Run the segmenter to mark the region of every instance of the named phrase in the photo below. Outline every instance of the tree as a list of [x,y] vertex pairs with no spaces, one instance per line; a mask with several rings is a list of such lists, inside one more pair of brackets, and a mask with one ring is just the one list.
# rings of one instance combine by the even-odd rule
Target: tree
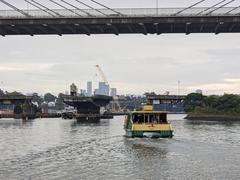
[[237,107],[238,108],[240,104],[240,97],[238,95],[228,94],[224,94],[223,96],[219,97],[217,104],[217,107],[216,108],[221,111],[236,111]]
[[151,96],[155,96],[157,94],[154,92],[145,92],[144,95],[146,97]]
[[24,96],[22,93],[15,91],[10,93],[9,92],[5,93],[8,95],[13,96]]
[[194,111],[196,107],[203,107],[204,103],[204,99],[202,94],[196,93],[192,93],[188,94],[186,98],[185,97],[184,108],[186,112],[190,112]]
[[4,96],[5,94],[3,90],[1,88],[0,90],[0,96]]
[[22,107],[20,106],[22,105],[18,105],[14,107],[14,114],[21,114],[23,111]]
[[64,93],[63,95],[63,93],[59,93],[58,98],[57,97],[55,105],[57,110],[63,110],[65,108],[65,104],[63,100]]
[[204,98],[205,105],[211,107],[212,108],[216,108],[218,106],[219,96],[215,95],[210,95],[212,96],[208,96]]
[[54,102],[56,98],[55,96],[50,93],[46,93],[44,96],[44,101],[49,102]]
[[63,93],[59,93],[58,95],[58,99],[62,100],[63,101],[64,94]]
[[32,98],[33,103],[34,102],[37,102],[39,106],[44,102],[44,99],[40,96],[39,96],[36,94],[34,94]]
[[227,113],[228,114],[232,114],[236,113],[239,114],[240,112],[240,96],[238,95],[229,94],[225,94],[222,96],[213,95],[211,96],[206,96],[204,98],[201,94],[191,93],[186,97],[184,105],[185,105],[185,110],[188,112],[192,112],[192,111],[196,112],[207,113],[218,113],[223,114]]

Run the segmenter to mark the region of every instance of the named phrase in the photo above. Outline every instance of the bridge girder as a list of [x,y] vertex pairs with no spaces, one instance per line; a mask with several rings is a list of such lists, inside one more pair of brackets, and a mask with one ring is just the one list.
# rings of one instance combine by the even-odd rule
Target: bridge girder
[[222,33],[240,33],[240,26],[239,28],[240,21],[240,16],[206,16],[186,17],[180,16],[182,17],[120,17],[110,18],[106,17],[102,18],[41,18],[32,19],[34,18],[12,19],[0,19],[0,35],[4,36],[7,35],[39,35],[56,34],[60,35],[67,34],[113,34],[117,35],[122,34],[151,34],[174,33],[182,33],[186,34],[195,33],[213,33],[217,34]]

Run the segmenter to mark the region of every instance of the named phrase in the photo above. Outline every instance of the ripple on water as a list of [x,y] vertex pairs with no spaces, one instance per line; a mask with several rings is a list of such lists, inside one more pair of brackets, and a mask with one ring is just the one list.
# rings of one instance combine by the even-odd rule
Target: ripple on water
[[234,179],[239,177],[240,154],[239,141],[240,137],[239,132],[239,126],[235,124],[210,123],[198,123],[180,120],[172,121],[175,130],[173,139],[146,139],[137,138],[133,139],[124,137],[124,132],[122,128],[122,119],[118,117],[112,120],[104,120],[97,124],[84,124],[58,119],[37,119],[26,125],[18,122],[10,123],[0,122],[0,179],[65,179],[153,179],[188,179]]

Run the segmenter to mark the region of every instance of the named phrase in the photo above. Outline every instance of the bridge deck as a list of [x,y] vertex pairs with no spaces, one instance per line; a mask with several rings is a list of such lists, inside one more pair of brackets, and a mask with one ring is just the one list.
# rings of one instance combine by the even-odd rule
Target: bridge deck
[[122,16],[127,17],[144,16],[151,17],[174,16],[231,16],[240,14],[240,7],[225,7],[221,8],[213,7],[195,7],[184,10],[184,8],[136,8],[114,9],[118,14],[108,9],[95,9],[97,10],[89,9],[80,9],[82,10],[74,9],[67,10],[63,9],[55,9],[47,10],[27,9],[21,10],[30,16],[28,17],[15,10],[0,10],[0,19],[3,18],[50,18],[48,17],[60,18],[64,17],[71,18],[75,17],[80,18],[80,17],[84,18],[101,17],[111,17]]
[[42,35],[56,34],[60,35],[67,34],[85,34],[89,35],[94,34],[146,34],[179,33],[191,34],[190,33],[240,33],[240,16],[239,14],[240,8],[228,7],[227,8],[223,8],[213,11],[215,9],[209,9],[208,11],[201,13],[205,8],[192,8],[180,13],[182,8],[164,9],[115,9],[121,14],[115,14],[108,10],[104,9],[100,10],[107,15],[99,14],[93,10],[87,10],[91,15],[91,16],[84,14],[78,16],[66,10],[54,10],[62,16],[57,17],[53,17],[40,10],[31,10],[25,11],[32,16],[27,17],[14,10],[4,11],[0,11],[0,35],[4,36],[7,35],[37,35],[44,34]]

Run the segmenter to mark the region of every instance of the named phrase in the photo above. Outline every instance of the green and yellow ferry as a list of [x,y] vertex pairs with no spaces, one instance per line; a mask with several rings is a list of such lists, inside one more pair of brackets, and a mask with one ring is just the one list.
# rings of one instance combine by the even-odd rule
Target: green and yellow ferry
[[173,136],[173,132],[172,125],[167,120],[167,112],[161,111],[154,111],[152,106],[148,105],[145,105],[142,110],[139,110],[131,112],[126,116],[125,117],[124,124],[124,128],[126,132],[126,137],[140,137],[159,138],[172,138]]

